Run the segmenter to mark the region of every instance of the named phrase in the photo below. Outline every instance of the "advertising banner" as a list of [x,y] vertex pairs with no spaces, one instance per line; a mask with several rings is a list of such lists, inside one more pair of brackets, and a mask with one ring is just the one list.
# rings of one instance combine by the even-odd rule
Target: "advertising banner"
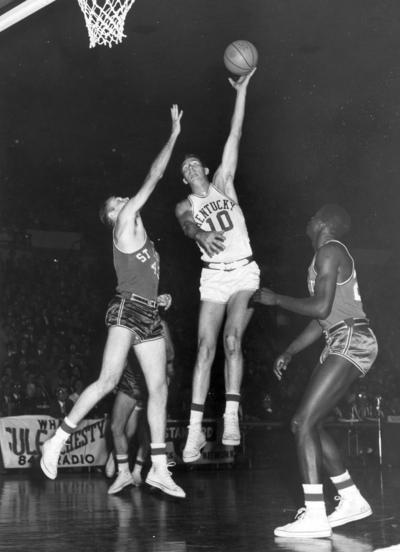
[[[60,421],[49,416],[28,415],[22,416],[0,418],[0,442],[4,468],[28,468],[40,457],[42,444],[53,435],[59,425]],[[66,443],[59,460],[59,467],[88,467],[102,465],[107,461],[107,450],[105,437],[106,419],[97,419],[95,420],[84,420]]]
[[[53,435],[61,421],[48,416],[28,415],[0,418],[0,444],[4,468],[28,468],[40,458],[43,443]],[[106,434],[109,429],[109,419],[99,419],[83,420],[67,442],[61,454],[59,461],[59,468],[103,466],[106,462],[108,454],[107,443],[111,443],[110,434],[106,443]],[[203,424],[203,429],[207,442],[201,457],[195,464],[228,464],[234,462],[234,447],[225,446],[221,445],[222,423],[214,419],[204,419]],[[182,464],[182,452],[186,441],[188,420],[167,420],[166,441],[168,458],[178,464]]]

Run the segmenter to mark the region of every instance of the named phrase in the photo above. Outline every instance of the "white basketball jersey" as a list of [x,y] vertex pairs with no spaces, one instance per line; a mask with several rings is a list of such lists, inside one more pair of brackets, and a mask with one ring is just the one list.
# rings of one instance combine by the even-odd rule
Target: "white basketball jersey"
[[229,198],[221,192],[217,190],[215,186],[210,185],[207,196],[203,197],[191,193],[188,197],[192,207],[193,216],[196,223],[202,230],[209,231],[223,231],[225,238],[225,249],[219,253],[209,257],[201,247],[202,254],[201,259],[206,262],[232,262],[252,255],[252,251],[245,221],[241,208],[236,202]]

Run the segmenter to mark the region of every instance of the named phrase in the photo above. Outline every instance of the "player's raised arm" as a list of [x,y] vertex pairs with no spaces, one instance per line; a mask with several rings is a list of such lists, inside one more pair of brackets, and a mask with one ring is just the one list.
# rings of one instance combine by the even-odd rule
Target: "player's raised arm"
[[242,129],[245,111],[247,88],[249,82],[256,69],[255,67],[251,72],[237,80],[229,78],[230,85],[236,90],[236,99],[231,124],[230,132],[224,147],[221,164],[214,175],[213,183],[218,189],[236,201],[237,201],[236,193],[234,187],[234,178],[237,166],[239,146],[242,133]]
[[129,200],[121,211],[119,217],[121,222],[125,219],[132,219],[135,215],[143,207],[158,183],[161,179],[167,166],[177,139],[181,131],[181,126],[180,122],[184,111],[179,111],[178,105],[174,104],[171,109],[172,128],[170,136],[167,142],[159,154],[153,162],[147,175],[139,191]]

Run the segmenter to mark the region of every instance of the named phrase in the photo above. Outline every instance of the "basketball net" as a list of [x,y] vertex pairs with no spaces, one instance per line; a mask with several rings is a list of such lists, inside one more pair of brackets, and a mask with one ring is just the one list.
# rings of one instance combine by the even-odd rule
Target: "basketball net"
[[100,45],[106,45],[110,47],[121,42],[126,35],[124,33],[124,27],[126,16],[135,0],[78,0],[79,4],[84,15],[85,21],[89,36],[90,44],[90,48]]

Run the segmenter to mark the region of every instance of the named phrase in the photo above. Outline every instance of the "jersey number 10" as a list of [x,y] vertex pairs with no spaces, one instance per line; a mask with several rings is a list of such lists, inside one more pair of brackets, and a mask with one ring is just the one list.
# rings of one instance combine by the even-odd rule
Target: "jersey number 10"
[[224,210],[217,213],[216,217],[215,217],[220,227],[218,230],[211,219],[212,218],[207,218],[205,222],[209,225],[211,231],[218,231],[220,230],[225,231],[231,230],[233,227],[233,223],[230,217],[229,212]]

